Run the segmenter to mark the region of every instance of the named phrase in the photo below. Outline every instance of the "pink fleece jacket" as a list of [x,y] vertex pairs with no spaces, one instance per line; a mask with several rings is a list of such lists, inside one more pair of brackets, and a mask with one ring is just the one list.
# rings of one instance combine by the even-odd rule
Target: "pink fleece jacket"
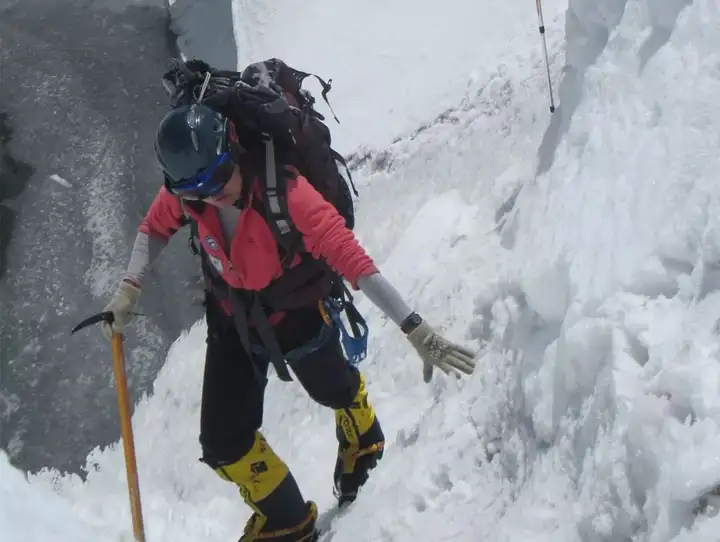
[[[266,287],[271,281],[280,277],[283,271],[273,234],[264,217],[249,206],[240,214],[233,239],[228,242],[224,237],[216,209],[207,204],[201,213],[185,208],[198,225],[200,241],[218,270],[229,285],[236,288],[259,291]],[[296,229],[302,234],[305,248],[314,258],[324,259],[331,268],[346,279],[356,288],[358,279],[378,272],[376,265],[359,243],[351,230],[346,227],[344,219],[303,176],[299,175],[287,183],[287,200],[290,217]],[[182,226],[183,210],[179,200],[170,194],[162,186],[140,226],[140,231],[166,241]],[[255,178],[252,193],[254,197],[263,197],[258,182]],[[292,265],[298,264],[301,257],[297,256]]]

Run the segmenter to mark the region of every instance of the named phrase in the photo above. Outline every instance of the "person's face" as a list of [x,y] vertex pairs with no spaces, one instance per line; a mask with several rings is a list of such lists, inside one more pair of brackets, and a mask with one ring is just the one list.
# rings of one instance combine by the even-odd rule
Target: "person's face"
[[243,184],[243,179],[238,167],[236,165],[230,178],[223,188],[222,192],[218,195],[206,198],[202,200],[209,204],[220,208],[227,207],[231,207],[240,197]]

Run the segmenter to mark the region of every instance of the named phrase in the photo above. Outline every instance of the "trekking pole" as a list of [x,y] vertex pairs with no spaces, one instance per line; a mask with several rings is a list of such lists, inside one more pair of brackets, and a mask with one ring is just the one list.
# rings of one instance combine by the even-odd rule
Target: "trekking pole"
[[547,76],[550,102],[550,112],[553,113],[555,109],[552,84],[550,70],[545,31],[542,9],[541,0],[536,0],[536,6],[538,17],[539,29],[543,50]]
[[[112,333],[113,368],[116,384],[121,430],[126,468],[126,474],[129,493],[134,538],[136,542],[145,542],[145,538],[143,522],[136,460],[131,420],[129,395],[126,374],[122,334]],[[72,334],[94,323],[105,322],[111,325],[114,319],[112,312],[104,312],[85,319],[72,330]]]

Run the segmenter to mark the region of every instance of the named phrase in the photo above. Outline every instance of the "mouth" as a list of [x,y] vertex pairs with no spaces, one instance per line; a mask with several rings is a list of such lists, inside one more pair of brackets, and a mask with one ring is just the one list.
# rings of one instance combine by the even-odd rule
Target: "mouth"
[[226,202],[229,198],[229,196],[225,194],[223,194],[207,199],[211,199],[213,202],[218,203],[222,203]]

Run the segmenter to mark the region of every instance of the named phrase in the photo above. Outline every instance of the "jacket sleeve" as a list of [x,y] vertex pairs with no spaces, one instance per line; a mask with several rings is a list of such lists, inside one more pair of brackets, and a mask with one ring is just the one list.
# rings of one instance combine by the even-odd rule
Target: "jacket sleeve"
[[126,272],[124,276],[125,280],[130,282],[138,288],[142,288],[147,273],[150,269],[155,261],[167,244],[167,241],[158,237],[153,237],[143,232],[139,231],[135,240]]
[[185,223],[184,213],[179,199],[171,195],[163,185],[160,189],[139,227],[139,231],[148,235],[162,240],[167,243],[169,240]]
[[287,190],[288,211],[293,224],[302,235],[306,249],[315,258],[323,258],[331,268],[346,279],[356,288],[358,279],[378,272],[376,265],[359,243],[351,230],[345,226],[345,220],[329,202],[302,176],[288,181]]

